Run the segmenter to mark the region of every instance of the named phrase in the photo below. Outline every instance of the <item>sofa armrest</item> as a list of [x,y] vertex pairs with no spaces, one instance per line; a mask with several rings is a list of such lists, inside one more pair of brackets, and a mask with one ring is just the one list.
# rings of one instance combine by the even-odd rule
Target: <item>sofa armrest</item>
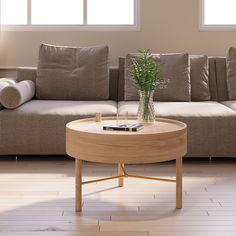
[[19,67],[17,70],[17,80],[18,82],[26,80],[30,80],[34,82],[34,83],[36,82],[37,72],[37,67]]

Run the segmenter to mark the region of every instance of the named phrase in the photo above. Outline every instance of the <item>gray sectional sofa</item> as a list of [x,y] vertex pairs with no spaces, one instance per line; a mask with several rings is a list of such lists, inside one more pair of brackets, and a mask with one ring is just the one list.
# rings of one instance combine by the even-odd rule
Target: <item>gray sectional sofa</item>
[[[15,109],[4,109],[0,110],[0,155],[61,155],[65,154],[65,126],[67,122],[78,119],[90,117],[94,117],[96,112],[101,112],[103,116],[115,116],[116,114],[123,115],[128,111],[129,115],[136,116],[138,105],[138,101],[124,101],[124,90],[125,58],[120,58],[118,67],[113,67],[109,69],[109,98],[101,100],[93,101],[59,100],[32,99]],[[155,102],[156,113],[157,117],[164,117],[179,120],[185,122],[188,126],[188,152],[186,156],[191,157],[236,157],[236,101],[233,100],[229,101],[226,77],[226,58],[209,58],[209,85],[211,97],[209,101],[173,102],[169,102],[161,101]],[[16,79],[18,82],[24,80],[29,80],[36,82],[37,73],[37,68],[19,68]]]

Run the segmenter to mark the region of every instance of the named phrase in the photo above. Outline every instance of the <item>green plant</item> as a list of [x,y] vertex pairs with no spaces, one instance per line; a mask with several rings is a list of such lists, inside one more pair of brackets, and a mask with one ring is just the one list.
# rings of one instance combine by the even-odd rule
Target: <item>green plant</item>
[[144,92],[153,91],[160,85],[164,83],[164,82],[161,75],[161,69],[159,64],[157,64],[149,48],[148,50],[140,51],[141,55],[142,56],[136,57],[131,57],[130,74],[130,76],[134,84],[138,89],[139,90]]
[[139,91],[140,99],[138,113],[138,120],[145,123],[151,123],[155,122],[155,111],[152,97],[156,88],[161,85],[165,85],[165,81],[163,79],[161,75],[161,69],[159,64],[157,63],[150,50],[149,49],[140,52],[140,56],[136,57],[131,57],[130,72],[130,76],[134,84]]

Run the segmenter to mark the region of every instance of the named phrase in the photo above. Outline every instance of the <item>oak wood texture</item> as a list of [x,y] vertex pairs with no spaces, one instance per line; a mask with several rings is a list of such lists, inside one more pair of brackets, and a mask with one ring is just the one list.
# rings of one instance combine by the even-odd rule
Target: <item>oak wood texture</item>
[[[152,163],[176,159],[185,155],[187,151],[187,129],[186,124],[178,121],[166,119],[157,119],[155,124],[146,126],[141,130],[137,132],[105,131],[102,129],[103,125],[115,124],[116,120],[116,117],[110,118],[102,118],[102,122],[95,122],[95,118],[84,119],[71,122],[66,125],[66,153],[72,157],[82,160],[103,163],[123,163],[127,164],[144,163]],[[128,123],[137,123],[136,120],[129,119]]]
[[181,209],[182,207],[182,157],[176,159],[176,207],[177,209]]
[[75,179],[76,183],[74,184],[76,184],[75,191],[76,191],[75,195],[76,201],[75,200],[76,207],[76,211],[79,212],[81,211],[82,207],[82,161],[78,159],[76,159],[75,162],[75,176],[76,174]]
[[[82,182],[81,177],[81,160],[94,161],[92,162],[118,163],[118,176],[123,176],[118,178],[118,187],[124,187],[124,179],[123,175],[135,178],[145,178],[151,180],[159,180],[172,182],[176,182],[176,209],[182,209],[182,156],[186,154],[187,150],[187,125],[178,121],[167,119],[156,119],[156,123],[145,125],[143,129],[138,132],[108,131],[103,130],[104,125],[111,125],[117,122],[115,117],[111,118],[99,119],[97,114],[94,121],[94,118],[78,120],[71,122],[66,125],[66,150],[68,154],[76,159],[76,212],[80,212],[82,209],[81,201],[82,195],[82,184],[92,183],[117,178],[117,176],[110,177],[97,180]],[[141,163],[151,163],[172,160],[176,158],[176,180],[146,177],[135,175],[128,175],[124,168],[124,163],[130,163],[134,164]],[[137,121],[132,119],[122,121],[126,123],[137,123]]]
[[[122,166],[124,169],[124,164],[123,163],[119,163],[118,166],[118,175],[124,175],[124,170],[123,172]],[[119,187],[123,187],[124,185],[124,177],[120,177],[118,180],[118,185]]]

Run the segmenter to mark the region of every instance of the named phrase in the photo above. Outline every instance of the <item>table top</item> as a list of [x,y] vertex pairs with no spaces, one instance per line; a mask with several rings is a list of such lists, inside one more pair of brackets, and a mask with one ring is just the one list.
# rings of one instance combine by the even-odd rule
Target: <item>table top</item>
[[158,134],[169,133],[179,131],[185,129],[186,129],[186,124],[179,121],[168,119],[158,118],[155,123],[151,124],[148,124],[144,125],[143,129],[140,130],[136,132],[119,131],[107,130],[103,130],[103,126],[106,125],[129,124],[135,124],[139,123],[138,121],[132,118],[126,119],[116,120],[116,117],[104,117],[101,122],[96,122],[94,118],[84,119],[73,121],[67,124],[66,127],[71,130],[80,132],[84,133],[88,133],[106,135],[120,135],[131,136],[153,134]]

